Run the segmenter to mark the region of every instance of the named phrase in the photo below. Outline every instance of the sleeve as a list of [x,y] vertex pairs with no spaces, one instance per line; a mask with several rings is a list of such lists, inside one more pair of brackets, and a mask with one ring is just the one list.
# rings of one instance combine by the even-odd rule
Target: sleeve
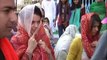
[[62,50],[58,52],[58,56],[57,56],[56,60],[66,60],[67,52],[64,50]]
[[80,48],[81,48],[79,44],[82,42],[78,41],[81,39],[74,38],[70,46],[69,51],[67,57],[67,59],[65,60],[74,60],[78,57],[77,56],[79,53]]
[[56,20],[59,12],[59,8],[58,10],[59,6],[58,8],[59,4],[57,4],[56,9],[56,18],[55,18]]
[[[106,60],[102,58],[105,58],[106,56],[104,54],[105,54],[105,50],[107,50],[106,47],[107,47],[107,31],[101,36],[101,38],[100,37],[99,43],[92,57],[91,60]],[[106,51],[107,52],[107,51]],[[106,55],[107,55],[107,54]]]
[[26,40],[25,42],[23,41],[19,38],[15,36],[13,36],[11,40],[11,42],[13,46],[13,47],[15,50],[20,60],[28,60],[28,55],[26,54],[27,44],[26,42],[25,44]]
[[56,6],[54,0],[53,2],[53,17],[55,20],[56,16]]

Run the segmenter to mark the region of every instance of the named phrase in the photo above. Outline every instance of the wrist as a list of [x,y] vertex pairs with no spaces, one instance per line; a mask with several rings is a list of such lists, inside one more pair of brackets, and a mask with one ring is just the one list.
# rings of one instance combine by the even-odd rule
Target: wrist
[[50,56],[51,52],[49,48],[46,48],[48,54],[49,54]]
[[29,60],[32,60],[32,53],[31,53],[27,51],[25,52],[28,57]]
[[33,50],[28,48],[26,51],[28,53],[32,54]]

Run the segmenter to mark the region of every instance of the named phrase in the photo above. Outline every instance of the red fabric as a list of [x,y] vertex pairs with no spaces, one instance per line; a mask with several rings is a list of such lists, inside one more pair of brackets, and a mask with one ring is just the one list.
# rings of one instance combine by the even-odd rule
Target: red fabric
[[58,23],[57,23],[59,26],[64,25],[66,28],[69,24],[69,21],[68,20],[64,21],[62,20],[60,16],[56,19],[58,19]]
[[91,19],[90,19],[93,14],[94,13],[88,13],[90,14],[86,14],[82,16],[81,23],[81,28],[82,40],[83,46],[86,52],[88,57],[91,58],[92,54],[93,56],[94,49],[91,45],[91,44],[93,41],[97,41],[99,37],[99,33],[94,36],[90,35],[91,29]]
[[107,2],[105,3],[106,11],[106,18],[107,16]]
[[4,55],[6,60],[19,60],[17,55],[10,43],[8,39],[6,38],[2,38],[4,39],[0,39],[0,48],[2,51]]
[[[28,32],[24,32],[26,31],[21,27],[19,30],[20,33],[18,35],[18,33],[14,36],[12,37],[11,41],[20,59],[21,60],[28,60],[28,57],[25,52],[27,48],[29,37],[27,33]],[[41,26],[39,31],[38,32],[35,36],[35,40],[37,40],[37,42],[41,39],[46,43],[48,47],[51,51],[52,53],[54,58],[55,58],[54,55],[54,53],[52,47],[51,47],[49,39],[45,32],[44,28],[42,27],[44,26]],[[39,47],[39,44],[34,51],[33,53],[32,60],[49,60],[48,55],[45,51],[45,50]]]

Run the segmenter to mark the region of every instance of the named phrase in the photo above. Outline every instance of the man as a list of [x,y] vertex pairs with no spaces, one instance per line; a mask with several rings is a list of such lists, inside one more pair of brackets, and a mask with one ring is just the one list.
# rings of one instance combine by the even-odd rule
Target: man
[[11,31],[13,27],[17,22],[17,17],[15,13],[16,6],[15,8],[14,0],[0,0],[0,60],[18,60],[18,58],[14,50],[9,41],[9,40],[5,37],[11,34]]
[[[107,32],[106,30],[100,38],[99,43],[95,51],[95,52],[92,57],[91,60],[107,60]],[[107,19],[106,17],[103,21],[102,19],[102,24],[107,24]]]

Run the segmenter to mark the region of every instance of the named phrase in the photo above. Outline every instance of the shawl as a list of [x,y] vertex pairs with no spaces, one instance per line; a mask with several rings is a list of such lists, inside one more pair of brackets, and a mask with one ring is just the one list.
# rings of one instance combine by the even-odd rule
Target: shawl
[[[11,41],[20,59],[24,60],[28,60],[28,57],[25,52],[27,48],[28,44],[29,36],[25,30],[21,27],[20,27],[16,35],[12,37]],[[45,31],[42,25],[41,26],[38,32],[35,36],[35,40],[37,40],[37,43],[40,39],[43,40],[46,44],[49,49],[50,49],[53,56],[54,58],[54,53],[52,47],[51,47],[49,39],[45,32]],[[33,52],[32,59],[33,60],[49,60],[48,55],[43,48],[41,48],[38,44],[37,46]]]
[[[33,19],[34,12],[34,8],[39,8],[39,9],[42,15],[43,11],[42,10],[39,6],[33,5],[28,5],[24,7],[19,13],[18,20],[18,24],[19,24],[17,28],[18,28],[18,30],[16,34],[17,35],[15,35],[11,38],[11,42],[13,45],[13,46],[17,53],[20,59],[21,60],[28,60],[28,56],[26,52],[26,50],[28,46],[28,41],[31,35],[31,26]],[[40,22],[40,23],[37,29],[36,28],[36,33],[34,37],[37,42],[40,40],[43,40],[46,44],[46,46],[50,49],[51,53],[51,55],[52,53],[54,58],[54,56],[53,49],[52,49],[49,38],[48,37],[45,32],[44,28],[41,21]],[[34,50],[32,56],[32,60],[49,60],[48,54],[46,52],[43,48],[39,46],[39,43],[36,48]]]
[[85,50],[88,57],[91,58],[92,54],[93,56],[94,48],[92,48],[91,44],[93,41],[97,41],[99,37],[99,33],[94,36],[93,36],[89,34],[91,27],[91,19],[90,19],[93,14],[94,13],[88,13],[90,14],[86,14],[82,16],[81,23],[81,29],[82,39],[83,47]]
[[4,39],[0,39],[0,48],[2,51],[6,60],[19,60],[17,55],[12,46],[7,38],[2,38]]

